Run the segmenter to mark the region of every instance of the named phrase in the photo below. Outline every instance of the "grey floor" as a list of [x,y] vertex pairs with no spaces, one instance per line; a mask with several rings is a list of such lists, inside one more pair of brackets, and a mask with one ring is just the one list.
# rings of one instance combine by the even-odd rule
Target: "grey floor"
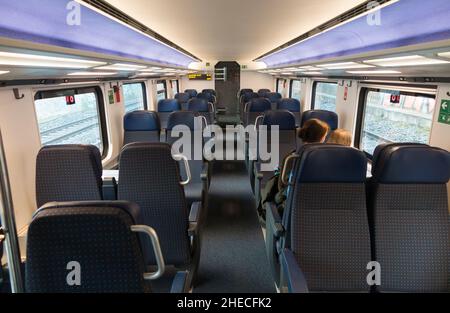
[[199,293],[269,293],[276,292],[265,252],[264,237],[258,219],[250,183],[244,161],[216,161],[213,165],[213,170],[209,195],[209,208],[203,235],[202,252],[199,270],[198,282],[194,292]]

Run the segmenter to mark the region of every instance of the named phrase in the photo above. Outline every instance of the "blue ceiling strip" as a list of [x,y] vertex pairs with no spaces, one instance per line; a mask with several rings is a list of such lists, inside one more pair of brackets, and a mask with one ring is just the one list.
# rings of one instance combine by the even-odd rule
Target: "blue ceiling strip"
[[67,22],[68,13],[74,12],[67,9],[67,4],[72,1],[62,0],[0,0],[0,37],[24,40],[39,43],[117,56],[170,65],[187,67],[192,62],[196,60],[156,40],[82,5],[81,4],[80,25],[71,26]]
[[329,58],[349,56],[356,54],[425,43],[434,41],[450,39],[450,0],[433,0],[429,1],[419,0],[401,0],[379,10],[381,25],[369,25],[366,15],[354,20],[287,48],[264,57],[258,60],[266,63],[268,67],[273,67],[317,61]]

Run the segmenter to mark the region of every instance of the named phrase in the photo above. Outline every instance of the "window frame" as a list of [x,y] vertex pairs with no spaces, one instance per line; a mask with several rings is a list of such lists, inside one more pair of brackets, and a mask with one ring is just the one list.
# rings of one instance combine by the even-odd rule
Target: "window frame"
[[[338,81],[320,80],[315,80],[313,83],[312,91],[311,104],[311,110],[315,110],[316,102],[316,93],[317,85],[320,83],[325,83],[337,85],[339,88],[339,84]],[[336,103],[337,101],[337,92],[336,94]],[[337,106],[337,103],[336,104]]]
[[[161,84],[165,85],[164,86],[164,99],[168,99],[167,81],[168,80],[157,80],[156,85]],[[156,86],[156,100],[158,97],[158,90]]]
[[277,78],[276,83],[276,92],[281,94],[281,93],[279,89],[279,83],[282,79],[284,81],[284,85],[287,81],[287,79],[283,78]]
[[[142,88],[143,94],[143,98],[144,106],[143,110],[148,110],[148,105],[147,92],[147,88],[145,82],[141,81],[137,81],[139,82],[129,82],[123,83],[122,88],[126,85],[140,84]],[[125,96],[123,93],[124,100],[124,108],[125,106]],[[121,91],[123,92],[123,90]],[[125,111],[126,113],[126,110]]]
[[[296,81],[300,83],[300,91],[301,93],[301,89],[302,81],[298,79],[292,79],[290,80],[289,93],[289,98],[292,98],[292,93],[293,95],[292,89],[293,83]],[[299,99],[298,99],[299,101],[301,100]]]
[[63,97],[71,94],[75,95],[91,93],[95,94],[97,101],[97,106],[100,130],[100,138],[102,142],[103,151],[100,151],[102,159],[103,161],[108,156],[110,145],[109,139],[105,105],[104,96],[102,90],[100,86],[88,86],[84,87],[79,87],[58,89],[44,90],[38,90],[35,94],[33,104],[35,112],[36,122],[37,123],[41,147],[42,146],[43,148],[42,141],[36,109],[36,100],[42,100],[46,99],[53,98]]
[[[385,85],[362,85],[359,93],[354,139],[354,147],[362,151],[371,162],[373,159],[373,155],[361,149],[361,142],[363,137],[362,135],[364,123],[366,105],[369,92],[395,91],[400,92],[400,96],[401,95],[430,98],[436,100],[436,87],[429,87],[426,89],[430,89],[430,93],[425,93],[423,90],[424,86],[405,86],[401,86],[393,84],[389,84]],[[421,88],[421,90],[414,91],[414,88]],[[430,136],[431,138],[431,130],[430,132]],[[429,140],[428,145],[430,142],[430,138]],[[408,88],[401,88],[406,87]]]
[[179,79],[174,79],[170,80],[170,81],[172,85],[172,88],[171,88],[173,92],[173,84],[175,81],[177,85],[176,92],[173,96],[174,96],[179,93],[180,93],[180,86]]

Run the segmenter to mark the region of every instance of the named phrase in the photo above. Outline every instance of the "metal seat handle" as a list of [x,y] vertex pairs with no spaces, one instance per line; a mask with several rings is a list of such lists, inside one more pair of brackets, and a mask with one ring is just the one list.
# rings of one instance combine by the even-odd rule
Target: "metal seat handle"
[[254,130],[257,131],[258,129],[259,124],[258,122],[263,119],[264,119],[264,115],[261,115],[257,117],[255,121]]
[[137,233],[142,233],[147,235],[151,239],[152,245],[156,260],[157,266],[157,271],[152,273],[144,273],[144,280],[155,280],[163,276],[165,269],[165,263],[160,244],[157,234],[154,229],[148,226],[144,225],[131,225],[131,231]]
[[192,177],[189,164],[188,159],[186,156],[179,154],[175,155],[173,155],[173,158],[177,161],[183,160],[184,165],[185,167],[186,175],[187,177],[185,181],[180,182],[181,185],[184,186],[188,184],[191,181]]
[[289,178],[285,177],[288,175],[286,175],[288,171],[287,169],[287,165],[294,159],[299,158],[299,155],[297,154],[290,154],[286,159],[283,165],[282,173],[281,178],[282,183],[285,185],[286,185],[290,182],[288,180]]

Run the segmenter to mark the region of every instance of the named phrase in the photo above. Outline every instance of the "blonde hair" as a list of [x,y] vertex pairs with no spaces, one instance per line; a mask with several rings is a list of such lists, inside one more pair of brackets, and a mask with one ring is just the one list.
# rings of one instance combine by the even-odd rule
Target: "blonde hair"
[[342,129],[335,129],[331,134],[327,142],[327,143],[344,145],[347,146],[351,146],[352,144],[352,135],[349,131]]

